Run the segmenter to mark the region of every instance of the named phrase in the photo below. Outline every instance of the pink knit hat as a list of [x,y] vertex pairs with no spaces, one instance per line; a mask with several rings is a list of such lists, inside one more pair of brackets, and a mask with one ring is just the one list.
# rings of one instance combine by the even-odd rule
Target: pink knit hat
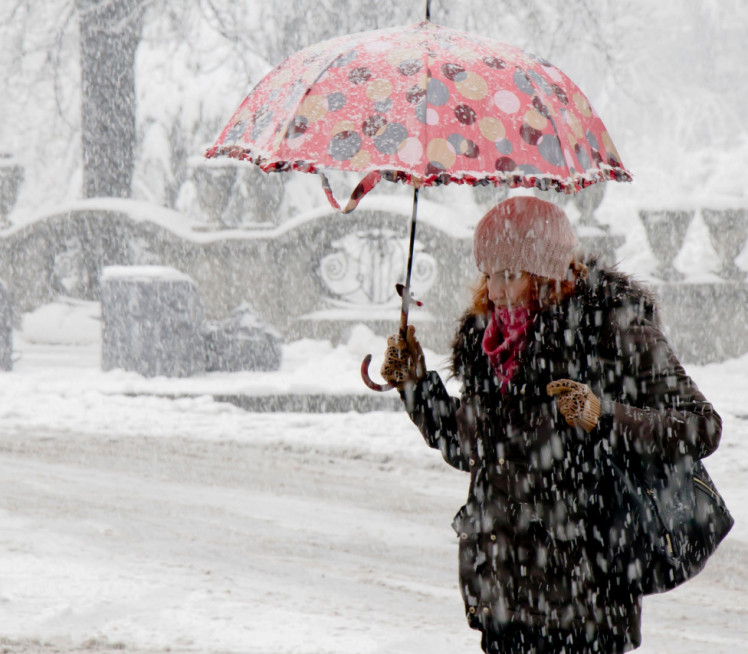
[[556,279],[565,279],[572,257],[572,253],[578,242],[565,212],[555,204],[530,196],[517,196],[501,202],[486,213],[475,228],[473,247],[474,256],[478,269],[485,273],[507,270],[514,272],[524,271],[540,276]]

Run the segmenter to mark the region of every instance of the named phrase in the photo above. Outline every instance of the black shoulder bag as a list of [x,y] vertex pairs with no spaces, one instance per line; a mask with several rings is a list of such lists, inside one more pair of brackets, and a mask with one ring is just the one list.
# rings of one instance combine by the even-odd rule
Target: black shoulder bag
[[636,470],[622,470],[615,464],[621,475],[630,500],[637,511],[641,529],[647,542],[640,544],[639,551],[646,552],[646,560],[642,561],[642,590],[644,594],[660,593],[676,587],[697,574],[703,569],[708,559],[733,526],[734,520],[701,461],[694,461],[687,457],[673,463],[653,462]]

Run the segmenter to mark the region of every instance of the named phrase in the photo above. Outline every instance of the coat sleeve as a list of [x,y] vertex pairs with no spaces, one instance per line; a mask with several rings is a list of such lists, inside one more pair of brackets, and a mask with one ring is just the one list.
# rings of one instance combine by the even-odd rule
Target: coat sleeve
[[472,404],[464,395],[462,400],[449,395],[439,375],[434,371],[428,371],[425,377],[411,388],[401,392],[401,396],[411,419],[418,428],[429,446],[440,451],[446,462],[458,470],[469,471],[475,430],[474,412],[469,410]]
[[687,455],[699,460],[715,451],[720,442],[722,422],[720,417],[682,367],[661,329],[651,320],[641,317],[632,309],[623,308],[615,311],[610,322],[611,330],[602,349],[607,351],[606,377],[608,381],[615,380],[613,384],[604,383],[603,420],[608,420],[612,436],[625,448],[632,448],[644,455],[656,455],[672,460]]

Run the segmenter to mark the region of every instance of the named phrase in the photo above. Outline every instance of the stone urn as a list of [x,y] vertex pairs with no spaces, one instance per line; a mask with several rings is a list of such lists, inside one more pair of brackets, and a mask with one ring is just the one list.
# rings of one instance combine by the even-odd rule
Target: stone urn
[[736,265],[735,259],[742,251],[748,238],[748,208],[733,208],[731,209],[702,209],[702,216],[708,228],[711,243],[720,259],[720,267],[717,274],[724,279],[732,281],[744,281],[747,274]]
[[607,186],[605,182],[598,182],[589,186],[573,195],[573,201],[580,213],[577,225],[584,227],[596,227],[606,231],[609,229],[607,225],[603,225],[597,221],[594,214],[601,204],[604,198]]
[[258,166],[247,163],[239,168],[237,180],[227,212],[229,218],[238,226],[277,225],[282,221],[279,212],[284,197],[286,174],[277,172],[269,173],[263,172]]
[[673,262],[683,245],[688,228],[694,217],[695,212],[691,210],[650,210],[644,209],[639,212],[640,218],[645,228],[651,249],[658,262],[658,266],[655,272],[656,276],[665,281],[681,281],[685,276],[673,266]]
[[197,192],[197,196],[200,207],[208,218],[210,227],[216,229],[224,228],[232,225],[226,225],[224,221],[224,215],[230,200],[233,187],[237,178],[238,168],[236,162],[225,160],[201,160],[194,165],[193,178]]
[[10,227],[9,214],[14,208],[19,190],[24,178],[24,168],[12,155],[5,153],[0,153],[0,229],[4,229]]
[[532,191],[534,196],[540,199],[554,204],[566,212],[572,197],[570,194],[565,193],[554,190],[543,190],[535,188]]
[[504,200],[508,197],[509,188],[505,185],[496,185],[489,183],[487,184],[476,184],[472,190],[474,200],[477,206],[483,211],[487,211],[500,202]]

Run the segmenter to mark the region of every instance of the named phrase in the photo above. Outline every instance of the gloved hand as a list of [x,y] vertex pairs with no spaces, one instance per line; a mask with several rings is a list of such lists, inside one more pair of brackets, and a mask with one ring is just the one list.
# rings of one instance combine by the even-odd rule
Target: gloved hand
[[557,396],[558,408],[568,424],[573,427],[580,426],[589,434],[598,424],[601,413],[601,405],[600,401],[587,385],[567,379],[560,379],[547,384],[547,393],[552,396]]
[[385,380],[401,391],[407,383],[415,383],[424,377],[426,372],[425,358],[420,344],[414,336],[415,328],[411,325],[407,328],[405,340],[400,333],[391,335],[388,339],[383,364],[381,368],[381,374]]

